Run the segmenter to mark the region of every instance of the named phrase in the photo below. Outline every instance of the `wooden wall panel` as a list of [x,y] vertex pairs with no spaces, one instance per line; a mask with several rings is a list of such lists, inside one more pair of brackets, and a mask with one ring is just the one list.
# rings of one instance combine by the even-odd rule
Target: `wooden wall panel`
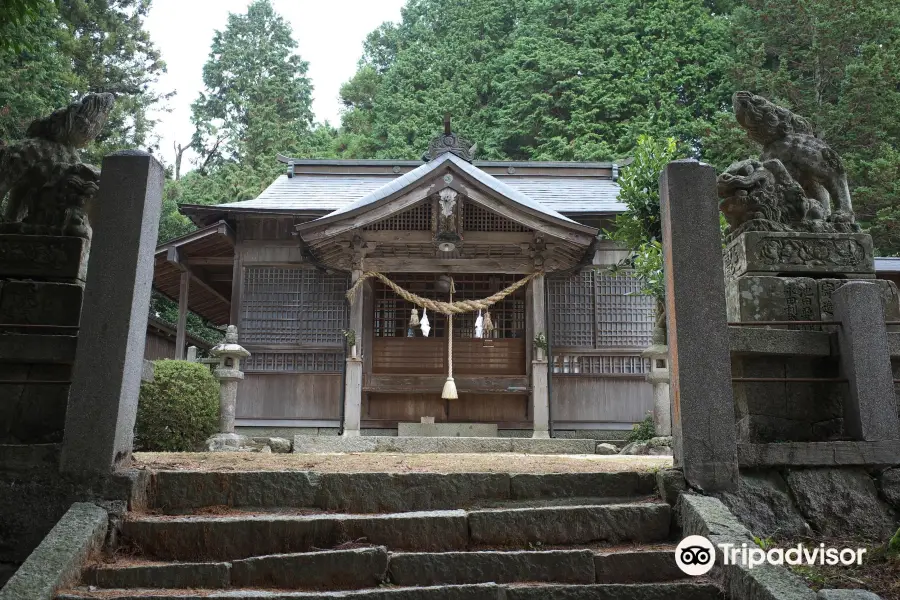
[[272,374],[248,373],[239,384],[236,417],[251,419],[338,419],[340,415],[340,404],[342,379],[340,374]]
[[[373,341],[373,361],[372,372],[376,374],[428,374],[439,375],[447,372],[446,351],[447,340],[440,338],[408,338],[376,337]],[[481,340],[474,339],[454,338],[454,373],[461,375],[526,375],[526,360],[525,339],[499,339],[491,341],[494,345],[486,348]]]
[[145,351],[144,360],[174,359],[176,346],[174,342],[166,338],[161,337],[148,332],[145,343]]
[[652,385],[640,379],[630,378],[571,376],[557,376],[552,377],[552,417],[554,421],[579,422],[610,422],[633,423],[641,421],[653,407]]

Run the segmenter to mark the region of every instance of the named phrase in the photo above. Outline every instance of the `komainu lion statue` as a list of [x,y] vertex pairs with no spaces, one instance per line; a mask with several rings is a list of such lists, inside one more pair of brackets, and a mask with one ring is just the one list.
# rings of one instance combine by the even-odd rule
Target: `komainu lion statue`
[[745,160],[733,164],[717,178],[720,207],[730,225],[729,238],[733,238],[745,231],[856,232],[860,227],[855,223],[845,169],[841,158],[822,140],[815,136],[809,121],[750,92],[738,91],[733,97],[735,116],[750,138],[764,147],[759,160]]
[[28,127],[26,139],[0,148],[0,200],[8,195],[2,231],[12,233],[70,235],[89,238],[91,233],[87,213],[98,187],[99,171],[94,167],[81,163],[78,151],[95,139],[105,124],[114,103],[113,95],[108,93],[88,94],[83,99],[34,122]]

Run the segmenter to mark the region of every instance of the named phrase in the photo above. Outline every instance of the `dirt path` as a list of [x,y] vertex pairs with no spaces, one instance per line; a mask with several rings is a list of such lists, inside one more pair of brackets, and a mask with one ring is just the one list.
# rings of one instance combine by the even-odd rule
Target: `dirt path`
[[275,454],[222,452],[218,453],[135,453],[133,468],[160,470],[255,471],[275,471],[294,470],[328,472],[436,472],[441,473],[464,472],[554,473],[649,471],[672,466],[672,457],[640,456],[563,455],[534,455],[497,453],[471,454],[400,454],[378,453],[328,454]]

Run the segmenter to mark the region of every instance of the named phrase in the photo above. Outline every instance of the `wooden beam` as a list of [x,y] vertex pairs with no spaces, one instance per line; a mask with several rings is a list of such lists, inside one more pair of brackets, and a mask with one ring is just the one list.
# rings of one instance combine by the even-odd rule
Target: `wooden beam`
[[188,264],[186,264],[178,249],[174,247],[170,247],[167,251],[167,256],[166,261],[178,267],[182,272],[182,283],[184,280],[184,274],[187,273],[195,284],[203,289],[217,300],[230,307],[230,301],[219,292],[212,287],[193,272]]
[[216,273],[210,274],[207,278],[210,282],[217,283],[231,283],[234,277],[233,273]]
[[191,258],[182,258],[183,263],[190,266],[231,266],[235,259],[232,257],[193,257]]
[[[373,375],[366,376],[363,390],[369,392],[386,393],[441,393],[447,375]],[[521,376],[513,376],[453,375],[460,393],[500,393],[527,394],[529,389],[529,382],[527,377]]]
[[179,308],[176,338],[176,349],[175,356],[176,360],[185,360],[186,321],[188,310],[188,305],[191,275],[188,271],[182,271],[179,292]]
[[520,258],[474,259],[399,258],[365,258],[365,269],[386,273],[393,272],[435,272],[458,273],[496,273],[527,274],[534,271],[533,261],[528,257]]

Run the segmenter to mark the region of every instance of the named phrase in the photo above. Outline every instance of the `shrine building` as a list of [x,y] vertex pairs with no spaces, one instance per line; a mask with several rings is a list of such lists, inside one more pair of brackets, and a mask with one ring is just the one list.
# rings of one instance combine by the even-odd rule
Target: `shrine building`
[[[396,434],[398,425],[433,418],[436,423],[496,425],[500,435],[601,437],[629,429],[653,408],[653,387],[645,381],[651,362],[640,354],[650,345],[655,301],[638,293],[639,283],[625,273],[608,272],[626,253],[601,235],[625,207],[618,200],[618,165],[610,163],[473,161],[473,144],[450,132],[447,122],[443,134],[434,139],[422,160],[304,160],[278,156],[286,170],[256,199],[212,206],[183,204],[180,209],[199,230],[160,245],[155,254],[154,289],[179,303],[181,315],[176,342],[176,355],[183,359],[186,345],[185,316],[188,309],[217,325],[234,324],[250,357],[241,364],[245,374],[237,395],[237,430],[252,435],[304,433]],[[448,303],[467,302],[465,310],[450,317],[422,303]],[[444,398],[450,365],[457,398]]]

